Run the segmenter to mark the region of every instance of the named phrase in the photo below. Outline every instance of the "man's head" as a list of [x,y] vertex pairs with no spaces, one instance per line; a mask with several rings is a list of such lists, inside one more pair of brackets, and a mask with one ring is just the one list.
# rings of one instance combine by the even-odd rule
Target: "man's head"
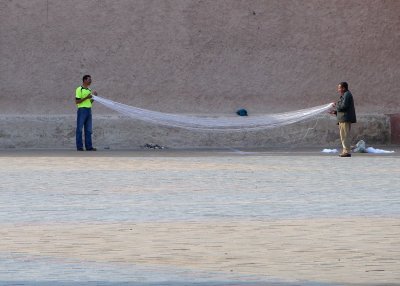
[[340,94],[344,94],[347,90],[348,92],[348,83],[346,82],[342,82],[338,85],[337,89]]
[[91,76],[89,75],[84,75],[82,79],[84,85],[89,86],[91,83]]

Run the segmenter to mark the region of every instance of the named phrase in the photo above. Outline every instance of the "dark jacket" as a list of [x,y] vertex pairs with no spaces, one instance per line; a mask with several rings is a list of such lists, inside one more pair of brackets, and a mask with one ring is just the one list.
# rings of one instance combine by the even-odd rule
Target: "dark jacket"
[[346,91],[340,98],[336,105],[337,117],[337,121],[340,122],[345,122],[356,123],[356,116],[353,97],[350,91]]

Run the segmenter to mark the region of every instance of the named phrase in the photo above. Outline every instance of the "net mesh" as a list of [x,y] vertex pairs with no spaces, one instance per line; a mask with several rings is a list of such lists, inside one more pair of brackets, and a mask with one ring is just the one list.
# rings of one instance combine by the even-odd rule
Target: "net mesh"
[[95,101],[117,112],[132,118],[160,125],[176,127],[194,130],[225,131],[262,130],[283,126],[312,118],[332,108],[332,103],[305,109],[294,111],[275,114],[256,115],[248,116],[201,116],[187,115],[164,113],[135,107],[120,103],[98,96],[92,96]]

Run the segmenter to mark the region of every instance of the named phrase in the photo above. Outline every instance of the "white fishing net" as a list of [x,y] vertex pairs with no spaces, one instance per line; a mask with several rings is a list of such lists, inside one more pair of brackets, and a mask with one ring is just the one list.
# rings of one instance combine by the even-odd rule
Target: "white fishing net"
[[132,118],[161,125],[170,126],[188,129],[218,131],[230,131],[257,130],[268,129],[282,126],[294,123],[315,117],[315,116],[332,108],[332,103],[305,109],[289,112],[274,114],[243,116],[193,116],[165,113],[143,109],[116,102],[97,96],[92,96],[95,101],[115,111]]

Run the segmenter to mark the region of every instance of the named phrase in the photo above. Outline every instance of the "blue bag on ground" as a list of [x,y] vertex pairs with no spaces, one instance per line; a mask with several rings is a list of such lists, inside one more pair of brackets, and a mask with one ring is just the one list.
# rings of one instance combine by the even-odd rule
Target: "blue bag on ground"
[[238,109],[240,110],[237,110],[236,114],[240,116],[248,116],[247,110],[243,109]]

